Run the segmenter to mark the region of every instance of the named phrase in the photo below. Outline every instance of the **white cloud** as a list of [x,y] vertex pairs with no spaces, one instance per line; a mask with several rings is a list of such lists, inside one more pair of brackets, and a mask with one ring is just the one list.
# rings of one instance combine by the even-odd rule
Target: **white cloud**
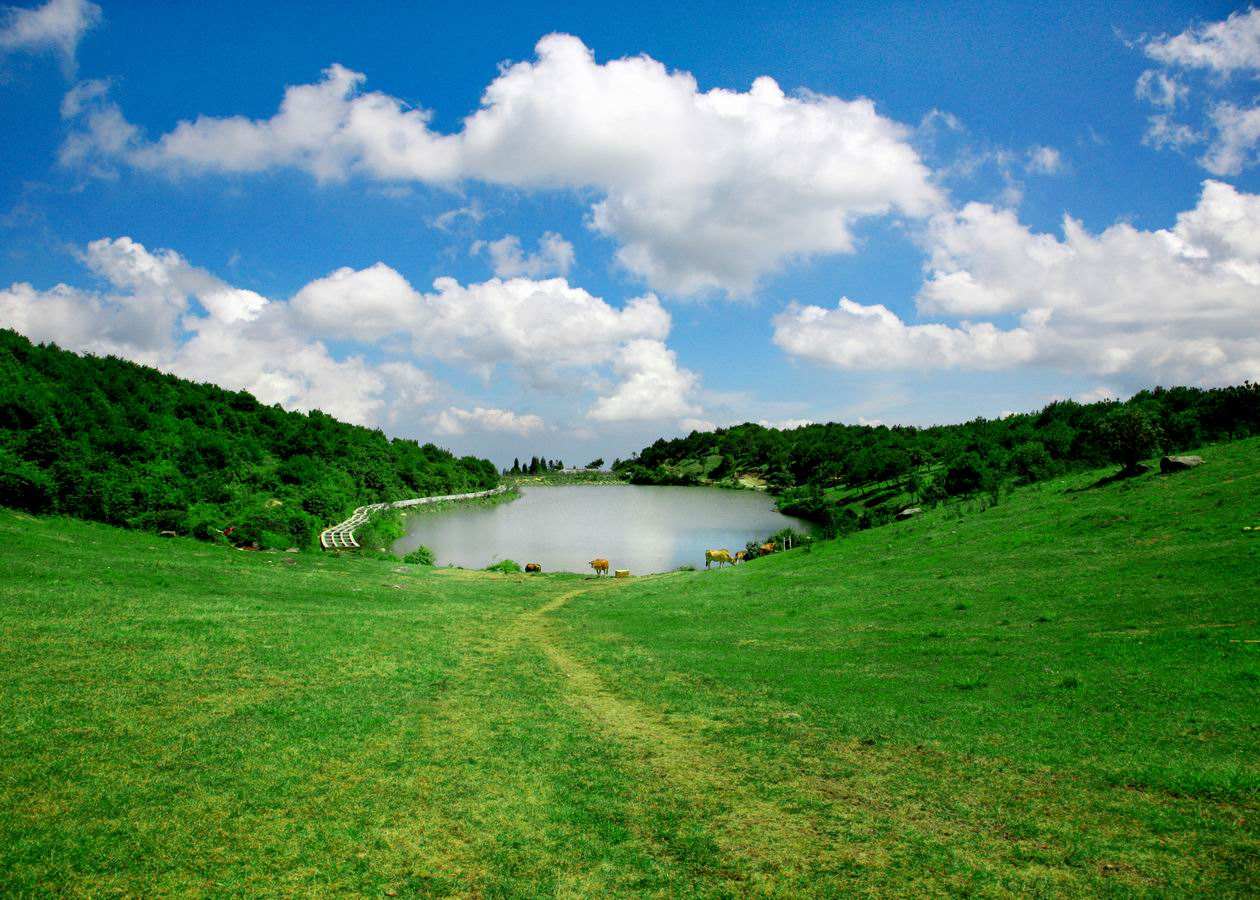
[[1260,9],[1250,8],[1246,11],[1236,11],[1223,20],[1189,28],[1173,37],[1165,35],[1143,41],[1143,49],[1148,56],[1164,64],[1190,68],[1206,69],[1225,75],[1237,72],[1260,71]]
[[77,122],[77,128],[69,134],[58,151],[58,163],[65,167],[82,168],[99,177],[113,176],[117,159],[134,150],[139,144],[139,130],[125,119],[120,109],[108,96],[109,84],[106,80],[91,80],[78,83],[64,96],[60,109],[63,119]]
[[430,130],[431,114],[385,94],[361,91],[365,76],[334,64],[318,83],[288,87],[277,115],[265,120],[201,117],[182,123],[154,143],[115,151],[134,165],[177,172],[255,172],[280,166],[301,168],[323,182],[356,175],[380,180],[451,185],[466,179],[530,189],[594,190],[600,196],[589,212],[593,228],[619,242],[618,261],[655,287],[682,295],[717,289],[740,295],[792,257],[853,251],[852,225],[861,218],[891,214],[925,216],[943,203],[928,170],[909,143],[910,129],[879,114],[870,99],[847,100],[805,92],[787,96],[771,78],[758,78],[747,92],[716,89],[701,93],[693,77],[642,55],[597,64],[591,51],[574,36],[551,34],[538,42],[536,60],[503,67],[459,132],[446,135]]
[[[1260,375],[1260,197],[1208,180],[1196,208],[1179,214],[1174,228],[1144,232],[1122,222],[1094,235],[1072,218],[1064,218],[1063,238],[1031,232],[1009,212],[978,203],[933,219],[925,238],[930,250],[931,273],[918,296],[920,314],[962,319],[960,324],[908,324],[883,306],[863,306],[844,299],[835,310],[792,306],[776,319],[775,342],[794,355],[842,368],[947,368],[988,369],[1037,364],[1129,383],[1234,383]],[[1005,328],[974,316],[1017,316],[1019,325]]]
[[690,417],[680,420],[679,425],[680,430],[688,434],[692,432],[712,432],[716,430],[718,426],[715,422],[709,420]]
[[610,362],[625,343],[641,338],[663,341],[670,329],[670,317],[653,294],[629,300],[620,310],[560,278],[537,281],[523,278],[497,279],[465,286],[450,278],[436,279],[433,293],[419,294],[392,268],[379,263],[365,270],[340,269],[305,286],[292,300],[294,312],[314,333],[371,342],[393,333],[410,338],[416,353],[468,366],[488,378],[496,365],[509,364],[537,386],[554,384],[564,370],[596,366]]
[[781,430],[793,430],[811,425],[816,424],[815,420],[804,418],[795,418],[793,419],[773,420],[759,419],[757,423],[763,427]]
[[567,275],[575,260],[575,253],[573,245],[556,232],[545,232],[539,240],[536,253],[524,254],[519,237],[509,234],[496,241],[475,241],[471,248],[473,255],[486,250],[490,258],[493,271],[497,277],[506,278],[521,276],[536,278],[547,275]]
[[448,210],[434,217],[430,223],[436,229],[448,232],[453,230],[461,223],[465,222],[475,225],[480,223],[485,217],[485,212],[480,202],[475,199],[466,205]]
[[1231,103],[1222,102],[1211,109],[1210,118],[1216,130],[1216,135],[1211,145],[1199,161],[1209,172],[1219,175],[1237,175],[1244,169],[1256,164],[1258,160],[1257,149],[1260,145],[1260,106],[1240,108]]
[[[297,409],[320,408],[337,417],[360,424],[378,423],[386,413],[387,398],[415,400],[429,376],[405,364],[372,365],[357,357],[335,360],[323,344],[294,330],[284,303],[273,302],[251,291],[232,287],[169,250],[151,251],[128,237],[92,241],[83,256],[84,262],[115,289],[107,294],[60,285],[42,292],[22,282],[0,292],[0,325],[11,327],[36,340],[54,341],[71,349],[126,357],[179,375],[253,393],[260,401]],[[191,296],[208,314],[199,315],[189,302]]]
[[1178,80],[1176,76],[1158,70],[1148,69],[1141,74],[1135,86],[1135,94],[1138,98],[1170,111],[1188,99],[1189,88]]
[[1247,88],[1243,97],[1231,91],[1230,79],[1234,74],[1260,74],[1260,9],[1235,12],[1224,20],[1189,28],[1179,34],[1147,39],[1141,42],[1144,53],[1168,67],[1184,70],[1204,70],[1211,75],[1201,91],[1208,97],[1201,129],[1173,119],[1177,106],[1189,104],[1190,90],[1176,74],[1154,69],[1143,72],[1136,85],[1136,94],[1162,111],[1150,117],[1143,142],[1153,147],[1179,149],[1208,140],[1208,148],[1196,161],[1214,175],[1236,175],[1260,161],[1260,106],[1252,89]]
[[0,50],[36,52],[52,51],[60,57],[63,69],[68,74],[74,71],[76,50],[83,35],[101,19],[101,8],[88,0],[49,0],[44,5],[29,9],[12,7],[3,12],[3,24],[0,28]]
[[678,366],[675,354],[660,341],[642,339],[631,342],[621,349],[612,367],[622,380],[609,395],[599,397],[587,413],[591,419],[609,422],[682,418],[695,418],[699,410],[692,399],[700,378],[694,373]]
[[1203,141],[1204,136],[1185,123],[1177,122],[1168,114],[1157,114],[1149,117],[1147,129],[1143,136],[1143,143],[1156,149],[1170,148],[1178,150]]
[[[698,413],[691,397],[698,379],[678,366],[664,342],[671,320],[654,295],[634,298],[618,309],[561,279],[537,281],[521,278],[463,285],[450,278],[437,279],[433,293],[418,293],[400,274],[382,262],[363,270],[341,269],[307,284],[289,301],[275,300],[227,283],[170,250],[150,250],[128,237],[92,241],[80,256],[85,265],[108,284],[108,290],[86,290],[61,284],[43,292],[24,282],[0,291],[0,327],[11,327],[38,341],[55,341],[70,349],[122,356],[187,377],[253,392],[261,401],[296,409],[318,408],[347,421],[372,425],[426,421],[448,435],[467,431],[527,433],[543,427],[540,417],[483,406],[422,413],[445,393],[438,380],[411,361],[429,358],[455,364],[488,377],[499,365],[534,388],[549,388],[552,394],[580,394],[614,374],[620,380],[592,418],[609,421],[668,418]],[[335,357],[323,340],[335,339],[341,348],[364,342],[365,356],[343,350]]]
[[1079,402],[1087,404],[1098,402],[1104,400],[1116,399],[1116,392],[1105,386],[1098,386],[1094,388],[1083,392],[1077,398]]
[[1028,149],[1026,167],[1029,172],[1036,174],[1055,174],[1062,169],[1063,163],[1060,151],[1055,148],[1047,146],[1035,146]]
[[955,368],[960,367],[985,369],[1002,368],[1029,361],[1033,354],[1031,336],[1023,329],[1005,332],[988,323],[958,327],[939,324],[907,325],[895,314],[882,305],[865,306],[842,297],[835,309],[793,304],[774,319],[774,342],[791,355],[840,368],[868,370]]
[[512,433],[525,436],[544,428],[544,422],[539,416],[532,414],[520,414],[504,409],[479,407],[469,410],[452,406],[437,413],[431,420],[437,433],[443,435],[464,435],[468,430]]

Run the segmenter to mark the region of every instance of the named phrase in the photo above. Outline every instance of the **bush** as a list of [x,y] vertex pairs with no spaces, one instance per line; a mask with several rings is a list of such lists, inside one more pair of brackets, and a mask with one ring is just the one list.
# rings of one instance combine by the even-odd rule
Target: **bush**
[[393,510],[382,510],[372,515],[367,522],[357,528],[355,532],[355,539],[364,550],[386,550],[395,541],[406,533],[401,514]]
[[1037,441],[1029,441],[1016,446],[1008,459],[1008,467],[1014,472],[1021,483],[1030,483],[1047,478],[1054,474],[1054,462],[1043,444]]
[[408,564],[417,565],[431,566],[435,564],[435,560],[433,552],[424,545],[420,545],[414,550],[407,554],[403,558],[403,562]]
[[522,570],[520,565],[511,559],[504,559],[504,560],[486,567],[485,571],[507,574],[511,574],[520,573]]
[[944,480],[944,488],[949,495],[956,496],[972,493],[980,489],[986,480],[987,468],[979,456],[973,452],[968,452],[957,458],[948,468]]
[[39,513],[48,511],[53,507],[56,496],[55,486],[50,478],[37,467],[19,459],[0,448],[0,506],[8,506]]

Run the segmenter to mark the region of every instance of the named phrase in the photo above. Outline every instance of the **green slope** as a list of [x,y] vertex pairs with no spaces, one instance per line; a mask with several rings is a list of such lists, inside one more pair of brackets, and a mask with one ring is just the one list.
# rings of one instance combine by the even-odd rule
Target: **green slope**
[[249,553],[0,510],[0,891],[11,893],[357,893],[514,895],[939,893],[1254,894],[1259,887],[1260,534],[1241,530],[1260,523],[1260,440],[1206,447],[1203,468],[1089,488],[1100,473],[1045,483],[970,516],[947,511],[724,570],[601,583],[575,576],[499,576],[408,567],[376,561]]

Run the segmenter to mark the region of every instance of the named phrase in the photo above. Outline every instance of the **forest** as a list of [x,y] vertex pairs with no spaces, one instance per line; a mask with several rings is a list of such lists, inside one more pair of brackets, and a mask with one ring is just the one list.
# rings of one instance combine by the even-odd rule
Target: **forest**
[[614,461],[613,469],[622,477],[639,484],[757,484],[774,494],[782,511],[820,523],[825,534],[835,534],[881,524],[910,504],[934,505],[952,498],[981,494],[996,500],[1007,488],[1113,462],[1121,466],[1120,474],[1138,471],[1142,460],[1158,453],[1176,453],[1208,443],[1260,434],[1260,385],[1249,382],[1239,386],[1211,389],[1180,387],[1144,390],[1128,400],[1083,404],[1068,400],[1054,402],[1037,412],[930,427],[814,424],[785,431],[750,423],[653,443],[630,459]]
[[321,412],[290,412],[260,403],[250,394],[192,382],[117,358],[74,354],[52,345],[36,345],[12,330],[0,330],[0,505],[37,513],[55,513],[153,531],[167,531],[258,548],[315,548],[319,531],[367,503],[496,487],[500,476],[490,460],[458,457],[432,444],[386,437],[381,431],[343,423]]

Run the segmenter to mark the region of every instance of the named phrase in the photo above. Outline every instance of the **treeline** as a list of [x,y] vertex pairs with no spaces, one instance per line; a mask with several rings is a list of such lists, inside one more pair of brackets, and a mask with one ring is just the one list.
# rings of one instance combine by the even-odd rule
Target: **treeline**
[[1101,466],[1111,461],[1132,469],[1138,461],[1158,452],[1178,452],[1206,443],[1260,434],[1260,384],[1215,389],[1179,388],[1146,390],[1125,402],[1078,403],[1068,400],[1053,403],[1038,412],[929,428],[820,424],[785,431],[749,424],[654,443],[629,460],[614,463],[614,470],[635,483],[660,484],[720,483],[749,475],[762,479],[786,512],[810,518],[834,533],[880,523],[895,513],[894,504],[881,506],[880,499],[925,503],[986,491],[995,495],[1006,485],[1034,482],[1069,471]]
[[519,458],[515,458],[511,467],[504,470],[503,475],[535,475],[544,474],[551,471],[559,471],[565,468],[563,461],[559,459],[549,460],[543,457],[534,456],[526,463],[522,463]]
[[491,461],[469,457],[457,458],[435,445],[388,438],[380,431],[346,424],[318,411],[303,414],[261,404],[250,394],[189,381],[120,359],[77,355],[52,345],[35,345],[12,330],[0,330],[0,504],[39,513],[54,512],[115,524],[273,548],[316,546],[318,532],[365,503],[493,488],[499,476]]

